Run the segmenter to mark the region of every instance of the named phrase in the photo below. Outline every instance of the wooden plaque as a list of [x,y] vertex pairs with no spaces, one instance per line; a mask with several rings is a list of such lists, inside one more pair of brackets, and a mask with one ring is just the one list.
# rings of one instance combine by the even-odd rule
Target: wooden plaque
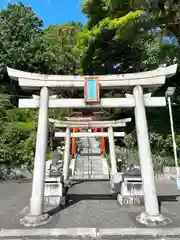
[[100,98],[99,100],[99,82],[97,78],[93,78],[90,77],[86,78],[85,77],[84,93],[85,102],[99,102]]

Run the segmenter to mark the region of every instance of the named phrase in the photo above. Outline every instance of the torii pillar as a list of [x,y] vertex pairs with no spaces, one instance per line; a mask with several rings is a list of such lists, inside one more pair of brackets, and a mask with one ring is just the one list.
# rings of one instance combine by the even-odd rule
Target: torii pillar
[[[105,137],[101,137],[101,150],[104,155],[106,152],[105,141]],[[105,129],[101,128],[101,132],[104,132],[104,130]]]
[[52,217],[47,214],[44,214],[44,193],[45,177],[46,155],[48,136],[48,112],[49,96],[49,92],[47,87],[42,87],[40,91],[39,115],[38,120],[38,125],[36,141],[36,148],[35,155],[34,170],[33,174],[32,193],[30,203],[30,210],[29,215],[28,215],[22,219],[21,220],[21,224],[23,224],[28,227],[32,227],[45,224],[49,222],[50,221]]
[[146,114],[144,99],[143,90],[142,86],[138,85],[134,87],[133,93],[135,104],[135,115],[136,129],[138,145],[139,155],[140,160],[141,172],[143,184],[144,195],[145,211],[147,212],[142,213],[136,218],[140,223],[151,226],[155,226],[156,224],[164,222],[164,224],[167,224],[170,220],[169,218],[165,217],[159,213],[159,209],[158,200],[157,196],[155,183],[153,166],[152,157],[149,138],[147,121]]
[[[71,151],[73,156],[77,155],[76,154],[76,147],[77,141],[77,137],[73,137],[72,140],[72,150]],[[80,130],[77,128],[73,128],[73,132],[77,132]]]

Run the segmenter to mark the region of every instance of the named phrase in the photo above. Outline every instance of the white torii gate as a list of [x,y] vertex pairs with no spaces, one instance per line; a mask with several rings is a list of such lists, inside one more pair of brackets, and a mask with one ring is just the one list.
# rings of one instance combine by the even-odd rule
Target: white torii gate
[[134,107],[135,113],[136,128],[139,152],[144,194],[145,212],[138,217],[139,221],[146,224],[149,221],[166,223],[166,218],[161,215],[159,211],[158,201],[156,191],[150,146],[148,133],[148,129],[145,108],[146,107],[166,106],[166,102],[165,97],[151,97],[148,95],[143,95],[143,88],[155,88],[164,84],[166,77],[170,77],[176,73],[177,65],[173,65],[168,67],[162,67],[152,71],[142,72],[133,74],[105,75],[93,76],[93,77],[98,77],[101,89],[107,89],[128,87],[133,89],[133,94],[124,98],[102,98],[98,104],[89,104],[85,103],[84,99],[59,99],[49,96],[50,92],[48,88],[69,89],[84,89],[84,79],[89,76],[74,76],[52,75],[47,75],[30,73],[17,70],[11,68],[7,68],[7,71],[10,78],[18,81],[20,87],[26,90],[40,90],[40,98],[24,99],[19,99],[19,108],[39,108],[39,114],[37,134],[34,170],[32,193],[29,215],[24,218],[23,225],[34,226],[47,223],[50,219],[48,215],[43,213],[43,204],[44,186],[45,170],[46,154],[48,125],[48,108],[121,108],[125,108]]
[[[66,132],[55,132],[55,137],[65,137],[66,139],[65,145],[64,160],[63,174],[65,182],[67,180],[68,180],[69,158],[70,160],[70,137],[108,137],[109,139],[110,152],[111,166],[111,173],[112,175],[117,173],[116,155],[115,148],[114,137],[124,137],[126,133],[122,132],[113,132],[113,127],[125,127],[127,122],[131,122],[131,118],[129,118],[113,121],[91,121],[93,122],[87,121],[88,122],[80,121],[63,121],[52,119],[50,117],[49,121],[50,123],[54,123],[54,126],[57,127],[62,128],[66,128]],[[70,132],[70,128],[75,128],[73,127],[86,128],[99,127],[108,128],[108,132],[81,132],[73,133],[75,132]]]

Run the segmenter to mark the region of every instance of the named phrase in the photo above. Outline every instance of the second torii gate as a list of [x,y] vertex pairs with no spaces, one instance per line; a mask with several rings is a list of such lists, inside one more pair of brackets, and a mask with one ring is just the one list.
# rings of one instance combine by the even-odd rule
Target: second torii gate
[[[128,119],[124,119],[113,121],[94,121],[90,122],[74,121],[63,121],[51,119],[49,119],[49,122],[54,123],[54,126],[60,128],[66,128],[66,132],[55,132],[55,137],[65,137],[65,145],[64,162],[64,166],[63,170],[64,180],[68,180],[68,174],[70,155],[70,138],[73,137],[108,137],[109,141],[110,150],[111,168],[111,173],[112,175],[117,173],[116,155],[114,137],[124,137],[126,133],[122,132],[114,132],[113,129],[115,127],[125,127],[127,123],[131,121],[131,118],[126,118]],[[92,128],[96,127],[101,128],[107,128],[109,132],[72,132],[69,130],[75,127],[80,128]]]

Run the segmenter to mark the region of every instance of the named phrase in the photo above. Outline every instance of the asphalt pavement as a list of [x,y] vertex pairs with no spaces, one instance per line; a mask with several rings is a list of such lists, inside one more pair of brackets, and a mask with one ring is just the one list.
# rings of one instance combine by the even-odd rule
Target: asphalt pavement
[[[36,231],[47,231],[51,232],[55,229],[74,229],[81,228],[94,229],[133,229],[137,230],[138,232],[142,229],[146,230],[146,227],[137,223],[136,218],[137,215],[144,211],[144,206],[136,206],[122,207],[118,205],[115,197],[110,194],[110,183],[107,181],[86,181],[84,182],[75,182],[69,192],[70,198],[69,205],[63,209],[54,209],[51,213],[53,216],[52,220],[49,224],[37,228]],[[0,235],[1,237],[1,231],[10,231],[18,229],[23,231],[27,229],[19,223],[20,219],[27,214],[28,210],[29,200],[31,192],[31,183],[24,183],[9,182],[5,183],[0,183],[0,201],[1,205],[0,212],[0,229],[1,227]],[[167,228],[172,229],[179,229],[180,225],[180,203],[175,198],[180,195],[178,189],[177,191],[175,182],[171,180],[158,180],[156,182],[160,205],[162,214],[168,216],[172,221],[171,225],[161,227],[165,232]],[[123,234],[119,239],[152,239],[163,240],[180,239],[180,235],[172,237],[159,237],[157,236],[153,237],[137,235],[132,238],[132,236],[123,236]],[[117,239],[117,237],[118,236],[110,236],[104,237],[102,235],[100,239]],[[51,239],[71,239],[69,238],[64,238],[57,236],[51,236]],[[26,239],[41,239],[42,235],[35,238],[23,238]],[[83,237],[76,237],[75,239],[83,239]],[[24,239],[19,236],[18,239]],[[0,238],[4,240],[8,238]],[[88,239],[86,235],[85,239]]]

